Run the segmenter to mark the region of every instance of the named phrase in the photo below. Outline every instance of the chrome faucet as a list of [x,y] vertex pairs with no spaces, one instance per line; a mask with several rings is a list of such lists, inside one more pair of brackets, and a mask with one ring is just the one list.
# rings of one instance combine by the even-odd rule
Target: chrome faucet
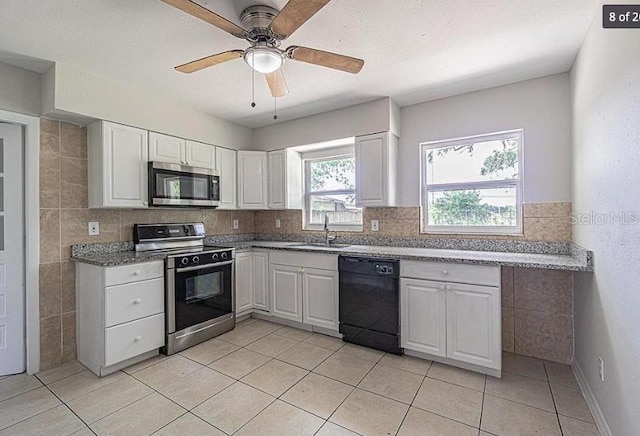
[[324,241],[325,245],[329,245],[331,242],[335,241],[337,237],[337,233],[335,232],[334,231],[334,236],[332,237],[329,236],[329,226],[328,228],[329,223],[329,219],[328,214],[325,214],[324,221],[324,225],[325,239]]

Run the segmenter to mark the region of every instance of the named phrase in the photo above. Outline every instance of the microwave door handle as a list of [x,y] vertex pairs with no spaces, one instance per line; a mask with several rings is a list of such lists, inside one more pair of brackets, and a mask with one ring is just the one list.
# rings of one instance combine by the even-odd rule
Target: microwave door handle
[[211,268],[220,266],[224,266],[229,265],[233,263],[233,261],[225,261],[227,262],[223,262],[212,264],[202,265],[198,266],[181,268],[175,268],[176,272],[186,272],[199,270],[207,268]]

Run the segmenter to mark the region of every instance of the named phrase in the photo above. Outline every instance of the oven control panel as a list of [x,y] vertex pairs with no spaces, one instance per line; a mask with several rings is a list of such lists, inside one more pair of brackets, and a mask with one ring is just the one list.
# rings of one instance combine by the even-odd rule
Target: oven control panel
[[233,249],[221,249],[214,251],[205,251],[192,254],[182,254],[168,257],[168,267],[183,268],[200,266],[201,265],[209,265],[231,261],[234,257]]

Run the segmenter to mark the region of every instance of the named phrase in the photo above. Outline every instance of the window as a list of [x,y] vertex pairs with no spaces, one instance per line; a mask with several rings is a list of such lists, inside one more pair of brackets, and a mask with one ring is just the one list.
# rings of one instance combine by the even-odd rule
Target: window
[[325,214],[329,219],[331,230],[362,230],[362,209],[355,206],[355,157],[351,154],[315,159],[305,160],[305,212],[304,225],[305,229],[322,229],[324,226]]
[[422,194],[422,232],[447,233],[490,233],[513,234],[522,233],[522,214],[521,210],[522,194],[522,153],[523,131],[513,131],[453,140],[425,143],[421,144]]

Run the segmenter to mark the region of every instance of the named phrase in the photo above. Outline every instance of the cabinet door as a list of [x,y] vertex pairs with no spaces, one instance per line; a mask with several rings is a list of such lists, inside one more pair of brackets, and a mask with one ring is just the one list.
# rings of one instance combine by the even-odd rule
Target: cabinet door
[[302,322],[302,301],[301,268],[297,267],[271,264],[270,267],[270,282],[272,299],[271,303],[271,314],[282,318]]
[[268,153],[268,169],[269,181],[268,185],[269,191],[268,190],[269,207],[275,209],[285,209],[286,207],[285,201],[286,197],[286,158],[284,149],[279,151],[271,152]]
[[361,206],[373,206],[386,207],[395,206],[396,200],[397,146],[397,138],[389,132],[384,132],[365,136],[357,137],[355,141],[356,183],[356,205]]
[[267,167],[267,152],[238,151],[238,207],[242,209],[264,209],[268,208],[268,190]]
[[253,285],[254,281],[253,260],[253,256],[251,252],[243,252],[237,254],[235,260],[235,283],[236,305],[235,310],[237,314],[241,314],[253,308]]
[[186,145],[185,160],[187,165],[204,168],[214,169],[216,168],[215,147],[207,144],[187,140]]
[[236,193],[237,173],[236,169],[237,165],[236,151],[220,147],[216,147],[216,168],[220,173],[220,202],[219,209],[236,209]]
[[253,271],[254,275],[253,282],[253,308],[265,311],[269,311],[269,296],[268,257],[268,253],[256,251],[253,255]]
[[338,330],[338,271],[334,271],[318,269],[305,268],[303,271],[303,323],[334,330]]
[[447,290],[447,357],[453,359],[493,369],[501,369],[501,327],[500,288],[474,285],[452,284],[446,284]]
[[179,164],[185,164],[185,140],[183,139],[161,134],[154,132],[149,132],[149,161],[158,161]]
[[437,356],[446,357],[446,294],[445,285],[441,283],[410,279],[401,279],[401,344],[404,348]]
[[102,162],[103,188],[104,195],[101,204],[94,204],[97,207],[134,208],[146,208],[148,204],[148,152],[147,131],[122,125],[104,122],[102,144],[104,153]]

